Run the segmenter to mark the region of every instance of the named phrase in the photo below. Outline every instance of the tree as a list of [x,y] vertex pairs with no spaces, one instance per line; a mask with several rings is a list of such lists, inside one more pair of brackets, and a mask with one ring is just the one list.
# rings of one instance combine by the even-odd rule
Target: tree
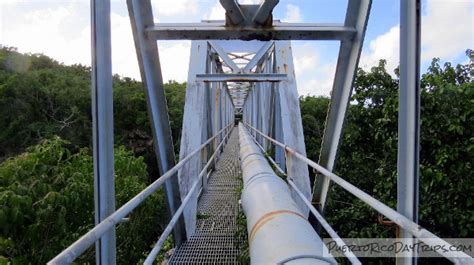
[[[18,264],[43,264],[55,256],[94,226],[93,165],[89,149],[85,148],[77,150],[67,141],[55,137],[31,148],[25,153],[5,161],[0,167],[0,263],[7,260]],[[120,264],[136,264],[164,229],[166,217],[163,193],[160,189],[128,216],[130,221],[117,226],[117,259]],[[146,168],[142,158],[135,158],[132,153],[123,147],[115,149],[116,199],[118,208],[146,187],[148,178]],[[78,262],[94,262],[94,246],[79,258]]]
[[[474,212],[467,209],[473,209],[474,179],[472,165],[474,158],[474,84],[470,82],[469,67],[465,65],[452,66],[448,63],[441,67],[438,59],[434,59],[426,74],[422,75],[421,84],[422,91],[421,98],[421,143],[420,224],[441,237],[472,237],[474,233]],[[343,138],[336,167],[336,172],[350,182],[395,209],[396,207],[397,124],[398,114],[398,80],[389,75],[385,68],[385,61],[381,60],[378,66],[372,68],[369,73],[359,68],[354,87],[355,91],[349,109]],[[378,223],[379,214],[336,185],[332,185],[327,215],[330,222],[343,237],[395,237],[395,229]],[[315,121],[321,124],[321,119],[304,118],[316,109],[321,118],[326,110],[307,106],[308,98],[303,98],[301,106],[305,131],[305,139],[320,142],[322,136]],[[319,146],[307,143],[307,150],[313,160],[318,156]],[[323,107],[327,103],[316,103]]]
[[[44,55],[39,54],[27,55],[19,53],[14,49],[5,47],[0,50],[0,129],[0,162],[9,157],[23,152],[26,148],[52,136],[57,135],[80,147],[92,147],[91,119],[90,68],[80,65],[65,66]],[[158,178],[158,172],[153,148],[150,123],[148,117],[146,100],[142,83],[132,79],[115,75],[113,79],[114,101],[114,120],[115,144],[123,145],[132,150],[136,156],[144,156],[152,180]],[[173,81],[165,84],[165,94],[167,98],[171,129],[176,153],[178,153],[184,104],[185,85]]]

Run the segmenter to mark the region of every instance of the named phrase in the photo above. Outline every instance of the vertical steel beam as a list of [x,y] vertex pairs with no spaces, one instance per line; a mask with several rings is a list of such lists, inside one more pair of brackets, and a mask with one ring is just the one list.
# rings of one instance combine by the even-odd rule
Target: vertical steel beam
[[256,128],[257,127],[258,113],[258,104],[257,100],[258,100],[256,92],[257,92],[256,88],[256,84],[254,82],[251,87],[251,98],[252,108],[251,112],[252,116],[252,123],[251,121],[252,126]]
[[[278,84],[281,126],[283,134],[283,143],[291,147],[301,154],[306,155],[302,122],[299,103],[299,97],[297,89],[293,62],[292,51],[290,41],[275,41],[275,64],[277,73],[284,74],[288,77],[286,81],[282,81]],[[299,160],[291,159],[287,155],[286,160],[287,173],[288,178],[292,180],[309,201],[311,198],[311,189],[308,168],[306,164]],[[302,211],[308,214],[309,210],[298,194],[292,191],[292,196]]]
[[[203,127],[202,139],[201,142],[206,141],[210,137],[212,133],[213,121],[211,98],[213,93],[212,92],[214,89],[216,84],[209,83],[211,84],[205,84],[207,89],[205,91],[205,95],[203,99],[205,117],[204,124],[207,125]],[[207,163],[209,158],[213,152],[214,144],[212,143],[207,146],[204,150],[203,154],[202,167],[204,167]],[[210,59],[212,59],[211,50],[210,52],[209,41],[208,44],[208,51],[207,49],[208,59],[206,63],[207,65],[206,69],[210,74],[214,70],[213,68],[214,62]]]
[[246,121],[244,122],[249,123],[249,117],[248,119],[249,111],[248,107],[249,105],[248,100],[245,100],[243,107],[243,121]]
[[[228,123],[229,122],[235,122],[235,107],[231,97],[229,93],[227,91],[226,96],[227,94],[227,98],[229,109]],[[228,124],[227,122],[226,124]]]
[[221,124],[221,128],[228,124],[227,117],[227,107],[228,101],[227,96],[228,98],[227,86],[224,84],[222,84],[221,87],[221,107],[222,115],[221,120],[222,118]]
[[[196,81],[196,74],[207,74],[208,46],[208,41],[193,41],[192,44],[187,85],[186,90],[184,111],[180,152],[180,157],[184,158],[198,148],[203,143],[203,139],[207,136],[207,130],[208,104],[206,99],[208,87],[205,83]],[[202,157],[197,155],[185,164],[178,174],[181,196],[183,200],[190,190],[199,175],[195,172],[200,172],[202,165]],[[197,193],[195,193],[183,211],[186,227],[187,235],[193,235],[196,227],[197,203]]]
[[[330,107],[327,118],[322,143],[319,161],[319,164],[331,171],[334,169],[337,153],[340,143],[344,122],[352,91],[352,86],[356,73],[369,16],[371,4],[371,0],[349,0],[345,21],[345,26],[356,28],[357,32],[353,40],[341,42],[335,77],[331,97]],[[313,190],[313,202],[322,213],[324,211],[327,201],[328,193],[330,185],[330,179],[320,174],[315,179]]]
[[[275,110],[276,112],[275,103],[275,89],[276,85],[277,84],[273,83],[268,87],[270,87],[269,91],[268,112],[268,135],[272,137],[273,138],[275,138],[275,131],[274,127],[275,119]],[[267,146],[263,146],[268,150],[271,150],[271,146],[272,146],[270,142],[266,141]]]
[[[261,112],[261,130],[264,134],[269,135],[270,131],[269,129],[270,125],[270,112],[271,104],[270,106],[271,94],[271,84],[265,83],[261,83],[261,86],[265,86],[264,87],[261,91],[262,95]],[[268,142],[265,138],[261,137],[261,143],[265,150],[267,151],[268,146]]]
[[[274,95],[273,99],[274,105],[274,113],[273,120],[274,136],[276,140],[280,142],[284,142],[281,113],[280,96],[280,91],[278,88],[278,83],[274,88]],[[285,152],[282,148],[276,147],[275,148],[275,155],[274,159],[281,169],[286,172]]]
[[[270,108],[269,131],[269,135],[276,139],[277,134],[275,125],[276,123],[276,117],[280,117],[280,114],[277,115],[277,108],[279,104],[277,100],[278,99],[277,95],[278,85],[277,83],[273,83],[272,82],[270,92],[271,90],[270,99]],[[275,58],[275,52],[273,52],[269,57],[269,66],[268,71],[271,72],[275,72],[276,70],[276,65],[274,64]],[[280,167],[283,165],[279,164],[280,168],[284,171],[286,170],[286,167]],[[275,159],[277,158],[275,149],[272,150],[275,150]],[[274,148],[279,149],[281,148],[278,148],[274,147]],[[272,146],[270,143],[268,145]],[[275,161],[278,163],[276,160]]]
[[[260,131],[262,131],[263,113],[263,108],[264,106],[262,94],[262,83],[256,83],[254,87],[256,95],[256,101],[257,105],[256,114],[257,115],[256,128]],[[256,139],[259,144],[263,143],[262,142],[262,138],[260,135],[256,135]]]
[[[271,104],[273,90],[272,89],[274,83],[261,83],[262,86],[264,86],[262,93],[263,93],[262,100],[262,132],[267,135],[270,135],[271,131],[271,123],[272,119],[270,118],[272,114],[272,102]],[[273,70],[270,58],[264,62],[264,67],[263,72],[268,73],[273,72]],[[268,149],[268,140],[262,137],[262,145],[267,152]]]
[[[150,26],[154,24],[152,10],[150,0],[129,0],[127,1],[132,28],[142,81],[144,85],[153,138],[154,149],[160,175],[162,175],[175,165],[175,159],[173,143],[162,76],[157,44],[154,39],[149,39],[145,31],[146,27]],[[181,200],[177,177],[173,177],[165,182],[165,189],[168,212],[172,217],[181,204]],[[173,229],[175,245],[179,246],[186,238],[184,219],[181,217]]]
[[[98,1],[92,0],[91,5],[92,33],[91,39],[92,43],[92,109],[93,131],[93,148],[94,182],[95,218],[95,225],[99,223],[115,211],[114,151],[113,112],[112,66],[111,63],[111,32],[110,9],[110,0]],[[113,229],[98,240],[96,244],[96,264],[116,264],[116,240],[115,229]]]
[[253,110],[252,112],[254,116],[253,121],[253,125],[256,129],[258,127],[258,123],[260,112],[259,114],[260,103],[258,93],[258,87],[256,83],[254,83],[252,89],[252,94]]
[[[210,109],[210,104],[209,100],[210,96],[210,89],[205,89],[204,94],[205,94],[202,99],[203,103],[200,103],[204,105],[204,119],[202,123],[203,124],[201,138],[201,143],[208,139],[210,134],[212,123],[212,115]],[[208,159],[212,153],[213,144],[211,143],[204,148],[202,153],[201,168],[205,166],[207,163]],[[208,88],[212,85],[211,84],[207,84]]]
[[[215,124],[216,124],[214,133],[212,134],[214,135],[224,127],[223,119],[224,111],[223,106],[225,98],[223,94],[223,85],[222,83],[218,83],[215,97],[216,102],[215,103],[215,110],[216,108],[215,115]],[[220,142],[223,136],[220,136],[217,138]]]
[[[398,139],[398,162],[397,167],[398,171],[397,188],[397,211],[417,224],[418,220],[418,200],[419,178],[419,158],[420,108],[419,67],[420,51],[420,1],[402,0],[400,7],[400,72],[399,95]],[[417,263],[415,257],[408,257],[402,255],[397,256],[396,263],[405,265]],[[400,237],[403,243],[408,245],[413,243],[412,235],[407,231],[402,229],[400,233]]]

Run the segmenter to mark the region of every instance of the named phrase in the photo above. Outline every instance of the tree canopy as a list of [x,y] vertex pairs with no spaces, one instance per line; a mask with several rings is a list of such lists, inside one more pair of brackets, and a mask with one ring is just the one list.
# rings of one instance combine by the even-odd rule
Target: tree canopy
[[[434,59],[427,72],[422,76],[421,81],[420,192],[420,224],[442,237],[474,237],[474,216],[472,195],[474,191],[473,163],[474,159],[474,85],[470,80],[469,65],[459,65],[453,67],[449,62],[441,66],[439,59]],[[351,103],[349,107],[344,133],[336,165],[336,172],[345,179],[395,209],[396,207],[398,92],[398,77],[393,77],[388,73],[383,60],[369,71],[358,70]],[[377,237],[386,236],[395,237],[395,228],[382,225],[378,222],[379,216],[376,212],[359,200],[334,184],[330,191],[330,198],[326,213],[331,224],[345,237]],[[324,121],[329,100],[325,98],[309,97],[301,97],[301,107],[308,157],[315,161],[318,159]]]
[[[0,53],[0,264],[10,261],[17,263],[44,263],[93,226],[93,181],[91,148],[91,123],[90,68],[80,65],[67,66],[40,54],[20,54],[14,48],[2,47]],[[440,64],[440,59],[434,59],[428,70],[421,78],[421,86],[420,225],[443,237],[474,237],[474,178],[473,174],[474,148],[474,87],[468,65]],[[397,123],[398,107],[398,76],[387,73],[384,60],[368,71],[359,68],[335,170],[337,174],[391,207],[396,208]],[[116,75],[113,79],[117,207],[121,205],[158,177],[144,92],[141,82]],[[163,195],[160,190],[130,216],[131,221],[118,226],[118,262],[124,264],[137,263],[161,231],[165,220]],[[326,214],[330,223],[342,237],[395,237],[395,227],[381,224],[379,215],[363,203],[333,184]],[[300,98],[300,103],[307,153],[310,159],[317,161],[329,103],[326,97],[305,96]],[[171,129],[176,153],[179,147],[186,84],[170,82],[165,85]],[[80,262],[93,262],[93,248],[81,257]]]

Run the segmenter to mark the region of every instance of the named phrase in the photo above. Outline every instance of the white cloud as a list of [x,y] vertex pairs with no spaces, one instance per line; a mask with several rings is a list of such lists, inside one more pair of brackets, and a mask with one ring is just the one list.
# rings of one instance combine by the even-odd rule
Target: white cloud
[[134,42],[132,33],[131,29],[130,20],[127,16],[121,16],[115,13],[111,13],[112,45],[112,56],[113,72],[121,75],[131,77],[136,79],[140,79],[139,67],[137,62]]
[[312,46],[308,43],[309,44],[295,45],[293,46],[294,56],[295,71],[297,75],[305,72],[315,67],[318,62],[319,64],[319,55],[316,50],[314,50]]
[[[83,15],[87,15],[80,12],[76,5],[71,4],[63,6],[49,7],[33,11],[20,13],[13,12],[3,9],[2,20],[7,21],[11,20],[16,22],[1,28],[2,34],[1,44],[17,47],[22,52],[43,53],[67,64],[81,63],[84,64],[90,64],[90,31],[88,25],[77,25],[71,22]],[[73,31],[69,33],[68,28],[73,29]],[[13,7],[12,3],[9,7]]]
[[[74,64],[79,63],[90,66],[91,58],[91,48],[89,19],[82,19],[89,16],[88,3],[79,3],[84,8],[78,8],[78,3],[73,4],[58,3],[28,12],[21,12],[23,3],[8,3],[8,6],[2,4],[3,12],[1,20],[6,21],[14,20],[16,22],[0,28],[1,35],[0,44],[17,47],[20,52],[42,53],[66,64]],[[111,16],[112,42],[112,56],[113,72],[125,76],[140,79],[140,75],[130,23],[128,16],[122,16],[112,11]],[[164,80],[176,80],[181,82],[186,81],[190,48],[189,42],[163,42],[159,49]],[[78,21],[82,23],[73,23]]]
[[225,18],[225,10],[219,2],[218,0],[212,7],[209,12],[204,15],[204,18],[210,20],[224,20]]
[[474,17],[473,13],[474,7],[474,2],[468,0],[452,1],[428,0],[427,11],[427,15],[422,18],[422,60],[430,60],[434,57],[439,57],[448,60],[452,59],[461,52],[463,52],[468,48],[474,48]]
[[261,1],[259,0],[238,0],[238,3],[241,4],[260,4]]
[[381,58],[387,60],[387,68],[390,72],[398,66],[399,62],[399,25],[393,27],[386,33],[370,41],[369,45],[370,53],[362,52],[361,59],[359,65],[363,68],[368,69],[378,64],[378,62]]
[[283,21],[288,22],[301,22],[303,19],[303,17],[298,6],[290,4],[287,4],[286,9],[286,14],[284,19],[283,20]]
[[159,48],[161,67],[164,80],[174,80],[179,82],[183,82],[187,81],[188,71],[190,56],[190,41],[177,41],[170,43],[166,43],[166,45],[160,45]]
[[[17,0],[7,0],[0,3],[0,44],[18,47],[21,52],[42,53],[67,64],[81,63],[90,66],[90,49],[89,2],[84,0],[67,2],[58,0],[45,0],[40,4]],[[453,1],[428,0],[422,20],[422,60],[430,60],[434,55],[444,60],[450,60],[463,53],[465,49],[474,47],[474,40],[472,28],[473,20],[472,12],[474,4],[469,0]],[[335,65],[335,61],[322,60],[314,44],[294,43],[293,46],[298,87],[301,94],[328,95],[332,87]],[[112,21],[112,34],[113,72],[140,79],[129,19],[126,13],[114,12],[111,17]],[[164,80],[186,81],[189,62],[190,42],[160,42],[160,56]],[[399,49],[399,26],[394,26],[385,33],[370,41],[361,59],[361,66],[368,68],[377,63],[380,58],[387,58],[389,72],[398,65]],[[172,18],[186,16],[201,19],[197,7],[201,2],[194,0],[154,0],[155,11],[160,15]],[[205,4],[207,12],[205,19],[224,19],[225,12],[218,0]],[[287,4],[285,21],[298,22],[304,20],[298,6]],[[242,4],[258,4],[260,0],[241,0]],[[120,9],[126,10],[125,5],[122,1]]]
[[[474,8],[473,2],[467,0],[453,1],[428,0],[426,6],[426,13],[422,16],[421,57],[422,62],[429,62],[433,57],[438,57],[444,60],[452,60],[465,51],[465,49],[474,47],[474,31],[471,29],[474,24],[474,18],[471,13]],[[391,74],[399,63],[399,25],[396,25],[387,32],[377,37],[369,43],[369,51],[362,54],[360,65],[365,68],[369,68],[377,64],[380,59],[387,59],[387,69]]]
[[296,43],[292,46],[298,90],[300,95],[322,95],[329,96],[332,87],[335,69],[335,61],[323,62],[320,59],[320,55],[317,48],[314,44],[306,43],[304,44]]
[[168,16],[172,16],[181,14],[188,15],[192,14],[193,15],[197,13],[198,9],[197,1],[193,0],[153,0],[152,2],[153,10],[159,15]]

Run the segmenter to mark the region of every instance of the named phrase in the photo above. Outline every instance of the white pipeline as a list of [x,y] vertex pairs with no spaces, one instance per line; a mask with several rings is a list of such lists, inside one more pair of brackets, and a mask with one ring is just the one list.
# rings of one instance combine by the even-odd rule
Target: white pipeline
[[287,184],[275,174],[268,162],[248,133],[247,129],[243,125],[239,124],[240,157],[242,165],[242,173],[244,184],[244,189],[242,195],[242,205],[247,219],[248,237],[250,249],[250,256],[252,264],[336,264],[335,260],[328,253],[322,241],[292,198]]

